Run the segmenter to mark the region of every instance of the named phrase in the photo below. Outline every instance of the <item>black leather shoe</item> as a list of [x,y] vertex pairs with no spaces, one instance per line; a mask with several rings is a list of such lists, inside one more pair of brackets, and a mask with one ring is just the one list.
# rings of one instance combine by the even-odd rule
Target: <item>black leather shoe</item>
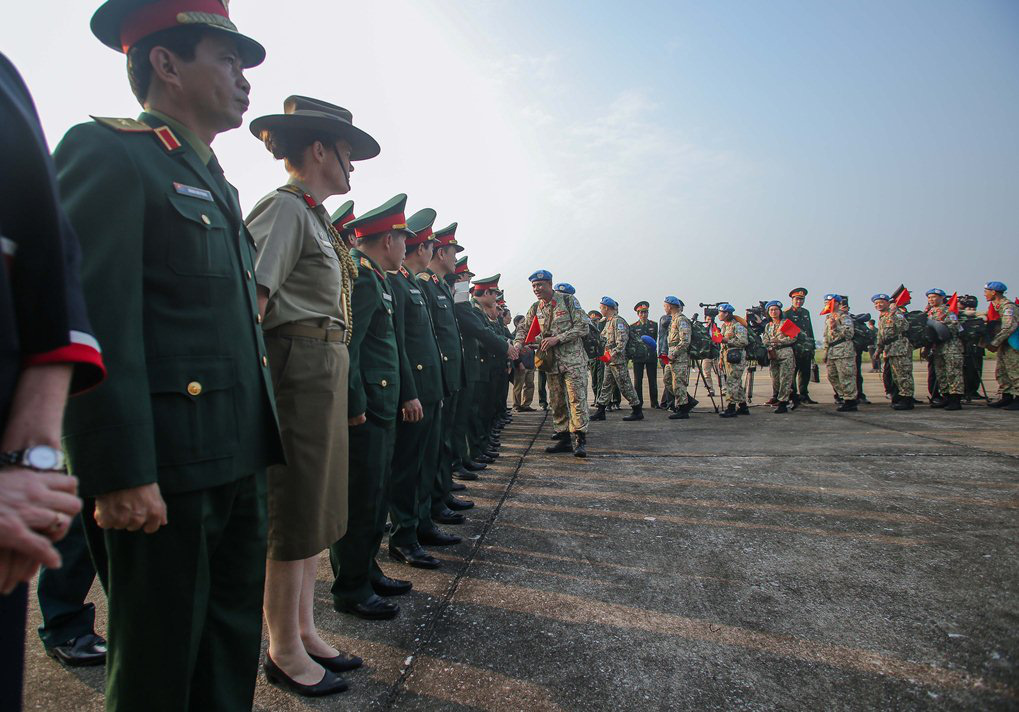
[[494,459],[484,454],[479,454],[474,458],[474,462],[483,464],[487,465],[488,464],[494,463]]
[[429,569],[436,569],[440,567],[441,563],[438,559],[432,556],[419,545],[414,547],[403,547],[390,545],[389,550],[389,555],[393,560],[404,563],[416,568]]
[[388,620],[396,617],[400,609],[398,604],[388,601],[377,595],[373,595],[362,602],[343,601],[334,603],[334,608],[339,612],[350,614],[366,620]]
[[395,579],[382,575],[379,579],[371,581],[372,588],[378,596],[388,597],[404,595],[410,592],[413,586],[411,581]]
[[463,463],[462,468],[470,472],[477,472],[486,469],[487,465],[479,462],[470,461]]
[[562,432],[557,432],[552,435],[550,439],[554,441],[565,439],[566,440],[570,439],[570,431],[564,431]]
[[358,656],[348,656],[341,653],[333,658],[327,658],[309,654],[312,660],[320,665],[329,672],[340,673],[350,671],[362,667],[364,661]]
[[[452,493],[453,492],[463,491],[467,489],[466,485],[458,482],[453,482],[450,489]],[[472,473],[465,473],[471,475],[473,479],[477,480],[477,476]],[[472,479],[462,477],[458,479]],[[454,473],[454,477],[456,477],[458,473]]]
[[842,412],[854,412],[858,410],[857,406],[857,402],[855,399],[845,400],[835,411]]
[[545,448],[545,452],[551,454],[569,452],[573,452],[573,446],[570,438],[567,433],[567,438],[559,440],[552,445]]
[[606,418],[606,406],[599,405],[594,412],[589,415],[589,421],[604,421]]
[[107,641],[93,632],[68,641],[62,645],[50,647],[45,649],[48,655],[67,667],[80,667],[104,665],[107,655]]
[[452,495],[447,498],[446,503],[450,510],[457,511],[467,510],[475,507],[474,502],[467,500],[458,498]]
[[497,451],[493,450],[487,450],[482,453],[485,457],[490,459],[494,461],[500,457],[500,455]]
[[453,477],[460,480],[469,481],[474,481],[478,479],[478,475],[474,472],[461,467],[453,472]]
[[895,410],[899,411],[910,410],[914,410],[914,404],[911,398],[906,399],[900,399],[891,407]]
[[682,409],[678,411],[669,415],[668,418],[673,420],[680,419],[688,419],[689,417],[688,410]]
[[310,685],[301,684],[293,680],[280,668],[275,664],[267,654],[263,667],[267,680],[272,684],[299,695],[307,697],[320,697],[340,693],[348,689],[348,685],[343,678],[327,669],[322,680],[316,684]]
[[451,525],[462,525],[465,521],[464,515],[446,508],[445,510],[436,514],[432,514],[431,519],[437,523]]
[[449,534],[437,528],[433,528],[428,530],[418,531],[418,540],[422,545],[435,546],[451,546],[461,543],[462,539],[460,536]]

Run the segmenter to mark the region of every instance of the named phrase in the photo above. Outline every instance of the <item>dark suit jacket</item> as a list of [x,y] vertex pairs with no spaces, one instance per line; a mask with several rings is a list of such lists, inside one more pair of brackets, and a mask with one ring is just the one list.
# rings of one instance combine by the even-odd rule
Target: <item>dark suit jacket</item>
[[427,302],[423,293],[421,281],[416,279],[402,267],[398,272],[389,276],[388,282],[396,302],[397,330],[409,367],[409,377],[401,379],[401,402],[418,398],[425,406],[442,400],[444,392],[442,363]]

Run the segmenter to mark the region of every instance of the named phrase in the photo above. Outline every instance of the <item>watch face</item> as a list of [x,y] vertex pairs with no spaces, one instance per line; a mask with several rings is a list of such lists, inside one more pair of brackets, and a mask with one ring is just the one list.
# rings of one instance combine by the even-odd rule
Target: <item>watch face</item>
[[25,453],[25,460],[27,465],[32,468],[40,470],[52,470],[59,469],[62,465],[62,453],[54,448],[47,446],[36,446],[28,449]]

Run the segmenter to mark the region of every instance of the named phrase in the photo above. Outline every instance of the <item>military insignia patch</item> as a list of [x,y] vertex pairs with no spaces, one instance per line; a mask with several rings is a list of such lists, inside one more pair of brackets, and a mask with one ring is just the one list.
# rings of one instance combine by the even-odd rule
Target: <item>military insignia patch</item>
[[371,269],[372,269],[372,265],[370,261],[366,258],[361,256],[360,261],[360,265],[366,268]]
[[153,130],[150,126],[134,119],[126,118],[99,117],[93,116],[91,118],[98,123],[120,132],[149,132]]
[[439,281],[436,275],[432,275],[431,278],[433,282],[437,285],[439,284]]
[[182,144],[180,142],[172,131],[168,126],[164,126],[153,129],[156,136],[160,141],[168,152],[174,151],[180,148]]
[[405,267],[401,267],[399,271],[402,275],[408,278],[410,277],[410,275],[408,271]]
[[430,277],[428,274],[423,272],[417,275],[418,280],[425,281],[425,282],[429,281]]
[[173,184],[175,191],[179,194],[200,199],[210,202],[214,202],[214,199],[210,191],[195,187],[186,185],[175,181]]

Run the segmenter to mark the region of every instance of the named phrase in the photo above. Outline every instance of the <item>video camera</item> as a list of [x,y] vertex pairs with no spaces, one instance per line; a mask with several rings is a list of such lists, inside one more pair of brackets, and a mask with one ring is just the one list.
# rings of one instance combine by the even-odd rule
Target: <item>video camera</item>
[[766,307],[767,301],[759,301],[758,306],[753,306],[746,309],[746,317],[747,327],[759,334],[763,333],[765,327],[769,319]]
[[714,303],[699,303],[699,307],[704,308],[704,319],[713,319],[718,316],[719,312],[718,307],[729,302],[723,301],[719,301]]

